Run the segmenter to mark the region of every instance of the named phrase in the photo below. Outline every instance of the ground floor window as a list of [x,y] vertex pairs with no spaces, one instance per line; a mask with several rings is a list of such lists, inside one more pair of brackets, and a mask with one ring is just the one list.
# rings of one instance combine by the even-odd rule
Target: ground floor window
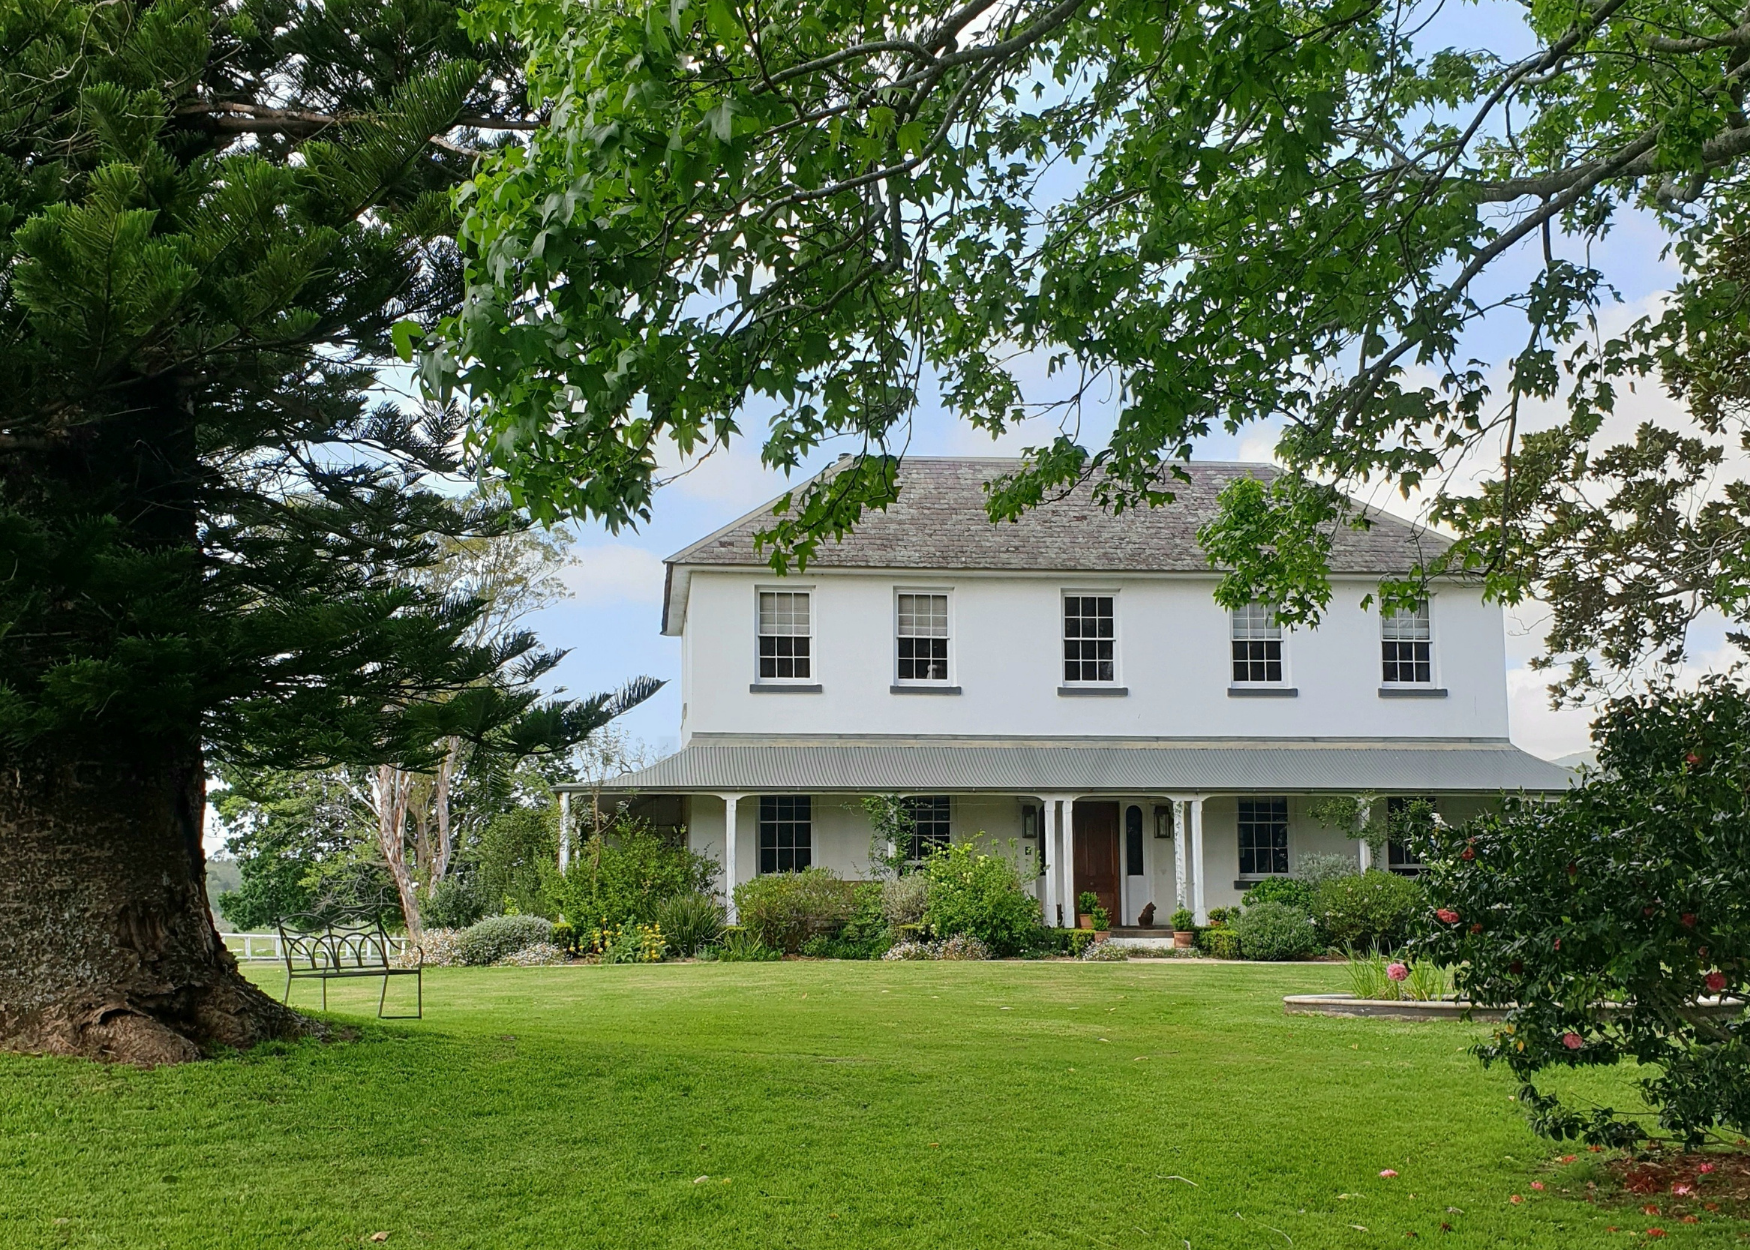
[[1425,870],[1417,846],[1417,835],[1432,827],[1434,811],[1434,798],[1423,796],[1393,796],[1388,799],[1388,831],[1387,858],[1390,871],[1405,875],[1418,875]]
[[1242,877],[1288,874],[1289,869],[1287,799],[1283,797],[1242,799],[1238,801],[1239,872]]
[[811,796],[766,795],[760,797],[759,844],[761,873],[801,871],[811,865]]
[[907,801],[913,826],[909,857],[913,861],[922,861],[937,849],[948,846],[951,840],[950,797],[945,795],[932,796],[914,796]]

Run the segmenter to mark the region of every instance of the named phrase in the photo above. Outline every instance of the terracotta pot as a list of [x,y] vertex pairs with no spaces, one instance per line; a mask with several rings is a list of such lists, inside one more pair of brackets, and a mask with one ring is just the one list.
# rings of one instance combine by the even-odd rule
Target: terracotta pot
[[1100,943],[1105,942],[1110,936],[1109,930],[1096,930],[1094,933],[1094,943]]
[[1174,946],[1178,948],[1190,948],[1194,945],[1195,937],[1194,931],[1184,931],[1174,930],[1173,934]]
[[1080,913],[1077,918],[1077,926],[1079,929],[1090,930],[1093,928],[1092,916]]

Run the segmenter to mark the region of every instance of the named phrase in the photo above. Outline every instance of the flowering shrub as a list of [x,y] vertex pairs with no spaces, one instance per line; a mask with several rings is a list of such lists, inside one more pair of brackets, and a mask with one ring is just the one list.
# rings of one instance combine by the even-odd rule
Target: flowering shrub
[[559,947],[547,942],[538,942],[511,954],[497,961],[495,966],[508,967],[533,967],[566,964],[569,960],[567,953]]
[[888,879],[881,884],[880,908],[885,921],[895,933],[907,926],[915,926],[923,923],[928,908],[930,879],[926,873],[914,872]]
[[1409,936],[1414,920],[1425,904],[1422,890],[1414,879],[1381,870],[1327,879],[1317,890],[1314,913],[1328,941],[1336,946],[1390,950],[1400,947]]
[[898,961],[915,960],[987,960],[993,957],[990,948],[977,938],[966,935],[959,935],[942,941],[906,941],[895,944],[882,954],[881,959]]
[[553,923],[541,917],[521,915],[492,916],[463,931],[457,940],[457,948],[463,963],[472,966],[491,965],[516,952],[537,943],[551,942]]
[[1292,960],[1309,956],[1321,948],[1313,918],[1304,910],[1285,902],[1266,901],[1248,907],[1233,924],[1233,932],[1238,942],[1240,954],[1249,959],[1269,961]]
[[929,882],[928,922],[937,937],[974,936],[1001,957],[1020,954],[1034,942],[1039,928],[1039,903],[1026,889],[1013,862],[1005,856],[975,852],[970,843],[957,843],[937,850],[928,860],[925,869]]
[[416,948],[411,944],[391,959],[392,965],[398,967],[415,967],[420,963],[420,951],[424,954],[423,966],[434,967],[462,966],[465,962],[462,956],[460,945],[461,930],[444,928],[426,929]]
[[603,964],[651,963],[662,961],[667,951],[667,942],[658,924],[629,924],[616,926],[605,926],[597,931],[593,944]]
[[827,868],[811,867],[798,872],[762,874],[738,885],[734,890],[740,926],[758,938],[765,946],[787,953],[797,953],[811,937],[837,935],[853,917],[855,906],[853,883],[845,882]]
[[1434,830],[1426,853],[1428,893],[1439,909],[1417,948],[1457,967],[1459,992],[1482,1004],[1511,1006],[1494,1036],[1476,1049],[1485,1064],[1504,1063],[1518,1077],[1537,1132],[1559,1139],[1577,1137],[1600,1146],[1631,1141],[1647,1134],[1606,1107],[1582,1114],[1531,1084],[1543,1069],[1637,1061],[1642,1094],[1664,1127],[1692,1146],[1717,1129],[1750,1134],[1750,1021],[1692,1010],[1697,1000],[1718,995],[1741,998],[1750,987],[1750,693],[1724,677],[1709,679],[1694,693],[1661,692],[1610,703],[1594,726],[1600,769],[1553,803],[1517,801],[1458,830]]
[[1126,961],[1129,957],[1128,951],[1110,941],[1089,943],[1079,957],[1082,961],[1094,962],[1109,962]]

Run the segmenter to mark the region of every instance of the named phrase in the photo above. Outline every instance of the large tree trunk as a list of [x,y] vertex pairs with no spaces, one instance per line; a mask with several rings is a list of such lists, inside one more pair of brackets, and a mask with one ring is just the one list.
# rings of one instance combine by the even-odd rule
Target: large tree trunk
[[198,752],[170,764],[58,763],[34,769],[8,763],[0,773],[0,1048],[152,1065],[192,1060],[219,1047],[241,1047],[306,1031],[307,1022],[244,979],[216,933],[206,899],[201,833],[204,812],[204,778]]

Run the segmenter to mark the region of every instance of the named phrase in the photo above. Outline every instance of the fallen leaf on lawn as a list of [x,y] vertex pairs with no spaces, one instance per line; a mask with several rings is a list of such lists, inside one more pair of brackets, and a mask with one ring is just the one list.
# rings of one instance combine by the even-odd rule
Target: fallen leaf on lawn
[[1366,1227],[1358,1224],[1351,1224],[1349,1227],[1358,1231],[1366,1232],[1369,1231]]
[[386,1242],[389,1236],[388,1231],[379,1231],[371,1234],[368,1239],[371,1242],[377,1243]]
[[1521,1204],[1523,1201],[1523,1197],[1518,1194],[1512,1194],[1509,1199],[1510,1203],[1515,1204]]
[[1161,1175],[1157,1174],[1157,1179],[1176,1180],[1198,1188],[1197,1183],[1179,1175]]
[[1448,1206],[1447,1212],[1453,1214],[1463,1214],[1462,1209],[1452,1206]]
[[693,1182],[696,1185],[704,1182],[709,1179],[708,1175],[702,1175],[695,1178]]

